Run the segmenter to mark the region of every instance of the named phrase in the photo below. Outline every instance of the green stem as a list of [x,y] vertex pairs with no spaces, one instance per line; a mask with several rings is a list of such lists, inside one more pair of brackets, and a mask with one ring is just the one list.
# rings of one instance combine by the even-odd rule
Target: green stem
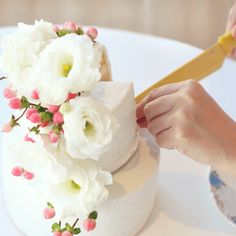
[[16,122],[22,118],[26,112],[28,108],[25,108],[25,109],[21,115],[16,119],[15,118],[15,122]]
[[79,220],[79,218],[77,218],[75,222],[72,226],[73,230],[74,229]]

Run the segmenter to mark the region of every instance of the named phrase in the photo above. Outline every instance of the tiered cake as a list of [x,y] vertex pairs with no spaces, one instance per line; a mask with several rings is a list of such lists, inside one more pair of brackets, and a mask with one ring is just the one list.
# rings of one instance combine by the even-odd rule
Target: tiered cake
[[63,27],[56,27],[47,22],[41,21],[32,26],[20,24],[17,32],[5,38],[3,42],[3,55],[1,59],[2,69],[5,73],[10,85],[4,91],[4,95],[9,101],[9,106],[17,111],[8,124],[4,124],[3,131],[8,132],[15,128],[13,132],[4,135],[2,148],[3,177],[5,201],[9,215],[15,224],[24,235],[33,236],[49,235],[62,236],[80,235],[103,236],[133,236],[142,228],[151,212],[155,198],[158,161],[158,151],[151,137],[144,131],[137,132],[135,113],[134,91],[131,83],[123,82],[112,82],[109,61],[104,46],[95,41],[97,34],[96,29],[90,28],[85,32],[73,22],[66,22]]

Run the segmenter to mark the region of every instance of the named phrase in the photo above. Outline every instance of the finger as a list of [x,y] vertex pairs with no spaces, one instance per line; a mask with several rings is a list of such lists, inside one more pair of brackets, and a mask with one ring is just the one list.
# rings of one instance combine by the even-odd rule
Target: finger
[[236,39],[236,25],[234,25],[231,31],[234,38]]
[[175,140],[174,139],[174,135],[172,135],[172,127],[166,130],[163,130],[162,132],[157,135],[156,136],[156,141],[159,145],[160,147],[168,149],[175,149],[175,143],[174,145]]
[[236,59],[236,48],[234,48],[231,53],[230,56],[232,59]]
[[144,117],[144,108],[146,104],[162,96],[177,92],[183,85],[181,82],[179,83],[168,84],[153,90],[137,105],[136,110],[136,114],[137,120],[138,120]]
[[172,125],[171,120],[171,114],[167,113],[166,113],[163,115],[159,116],[154,119],[149,123],[148,124],[148,129],[155,137],[159,135],[161,133],[171,128]]
[[[230,58],[235,60],[236,58],[236,48],[234,48],[229,55]],[[233,37],[236,39],[236,25],[234,25],[233,28],[228,30],[229,31],[231,31]]]
[[235,24],[236,22],[229,22],[229,20],[226,26],[226,30],[224,31],[229,32],[230,32]]
[[152,101],[147,104],[146,105],[144,108],[144,114],[147,121],[148,122],[149,122],[155,118],[168,112],[171,111],[175,104],[175,97],[173,94],[169,94]]
[[232,27],[236,24],[236,3],[231,9],[229,13],[228,20],[226,28],[226,31],[231,31]]

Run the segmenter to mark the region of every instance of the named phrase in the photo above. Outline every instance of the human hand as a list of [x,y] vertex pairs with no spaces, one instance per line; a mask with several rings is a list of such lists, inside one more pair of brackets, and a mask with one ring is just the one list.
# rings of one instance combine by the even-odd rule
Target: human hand
[[[231,9],[228,16],[228,19],[226,27],[226,32],[230,32],[231,31],[234,38],[236,39],[236,1],[235,3]],[[231,53],[230,57],[233,59],[236,59],[236,47]]]
[[136,110],[137,122],[141,127],[148,128],[151,133],[155,136],[157,142],[161,147],[169,149],[176,149],[191,158],[204,164],[211,165],[221,170],[236,172],[236,124],[218,105],[206,92],[200,84],[193,80],[190,80],[178,83],[169,84],[154,90],[138,105]]

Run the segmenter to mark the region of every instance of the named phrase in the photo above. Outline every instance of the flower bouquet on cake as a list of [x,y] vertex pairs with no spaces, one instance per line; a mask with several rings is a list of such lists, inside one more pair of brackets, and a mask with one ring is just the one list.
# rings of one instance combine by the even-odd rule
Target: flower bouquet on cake
[[9,104],[10,108],[17,111],[18,116],[12,115],[10,121],[3,126],[3,132],[9,132],[22,123],[26,127],[24,137],[25,144],[21,148],[17,147],[19,155],[15,157],[16,166],[12,167],[11,174],[22,181],[31,181],[45,200],[45,206],[42,210],[42,216],[47,220],[53,219],[52,228],[54,235],[66,236],[79,234],[82,230],[76,226],[79,218],[75,218],[73,224],[66,222],[62,223],[60,219],[82,212],[86,217],[83,224],[85,230],[90,231],[95,228],[97,216],[96,208],[108,198],[109,193],[105,186],[112,184],[112,177],[110,173],[102,170],[97,166],[97,161],[106,148],[119,124],[107,108],[88,95],[97,82],[101,80],[100,65],[102,50],[96,46],[95,40],[97,36],[97,30],[89,27],[86,32],[74,22],[67,22],[61,27],[42,21],[36,21],[34,25],[18,24],[18,31],[5,37],[2,42],[3,53],[1,57],[1,68],[7,77],[0,78],[9,80],[9,86],[5,88],[3,93]]
[[150,145],[148,134],[138,135],[135,113],[136,109],[133,86],[131,82],[111,81],[111,73],[109,61],[105,47],[96,40],[98,32],[92,27],[85,29],[70,21],[61,26],[57,26],[41,20],[36,21],[34,25],[18,24],[18,29],[13,33],[3,38],[1,43],[2,49],[0,60],[0,66],[5,76],[0,79],[9,82],[3,93],[13,113],[9,120],[2,128],[4,135],[1,149],[2,155],[3,190],[8,214],[17,227],[26,235],[31,236],[68,236],[80,234],[82,236],[134,236],[143,227],[149,216],[155,200],[158,160],[158,155]]

